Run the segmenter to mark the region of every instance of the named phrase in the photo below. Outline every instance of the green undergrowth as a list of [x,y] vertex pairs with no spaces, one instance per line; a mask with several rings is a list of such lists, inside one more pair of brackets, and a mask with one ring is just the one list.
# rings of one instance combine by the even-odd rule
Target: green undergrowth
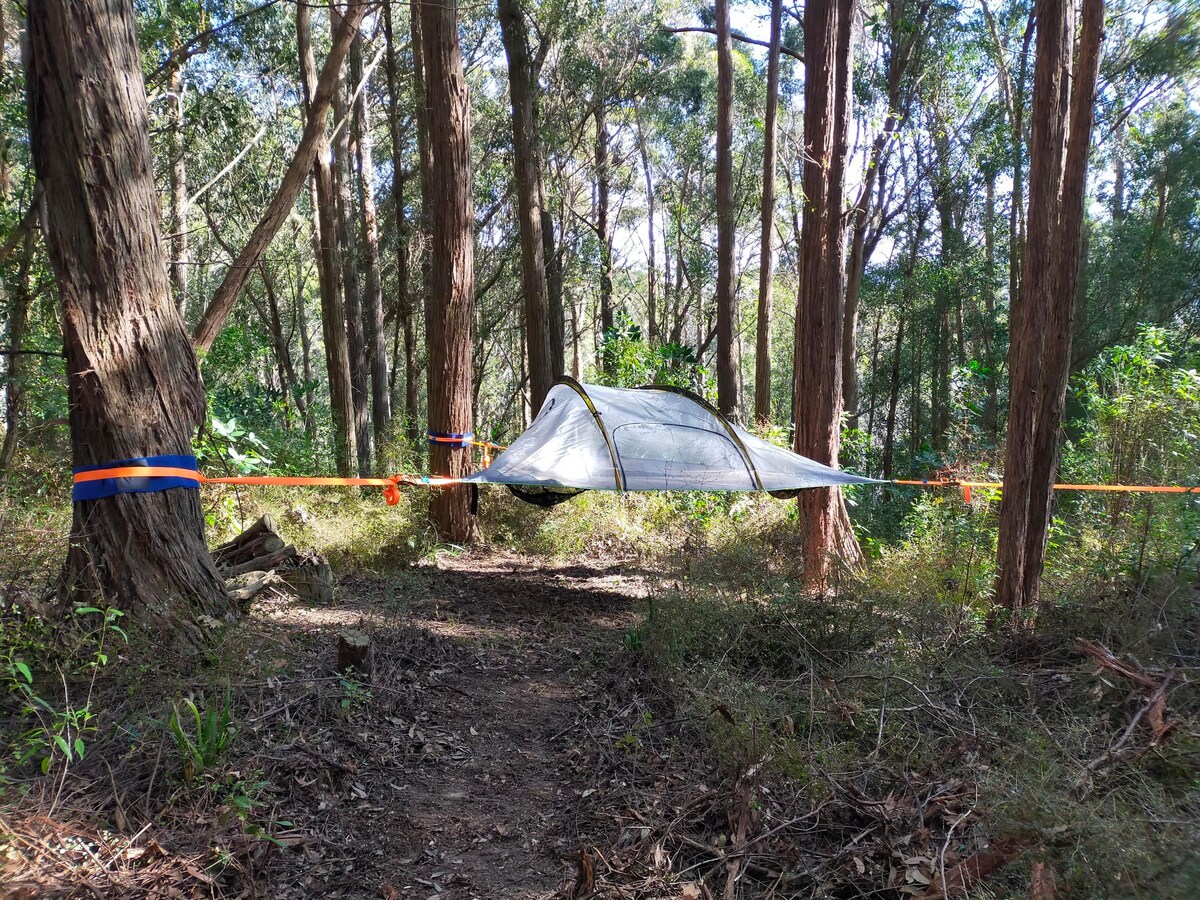
[[335,572],[364,571],[387,573],[405,565],[437,547],[437,539],[427,520],[427,495],[423,490],[403,491],[398,505],[387,505],[380,489],[265,487],[209,489],[205,490],[204,501],[208,539],[213,546],[229,539],[267,512],[275,518],[282,536],[302,551],[312,550],[328,559]]
[[[1180,565],[1180,533],[1147,550],[1136,527],[1113,530],[1104,518],[1070,528],[1058,523],[1039,613],[1019,642],[1003,626],[990,628],[996,509],[928,499],[912,508],[904,542],[874,547],[864,572],[826,597],[806,592],[783,564],[740,567],[692,563],[691,576],[660,584],[627,641],[681,709],[700,720],[710,749],[731,779],[755,761],[767,760],[763,784],[786,784],[812,805],[842,791],[917,809],[925,826],[916,829],[903,815],[859,851],[887,868],[886,842],[908,841],[906,855],[935,859],[946,848],[958,860],[1002,839],[1015,839],[1021,852],[970,896],[1027,896],[1034,862],[1052,866],[1063,896],[1183,898],[1200,895],[1200,702],[1194,683],[1200,672],[1200,592],[1195,570]],[[1105,757],[1145,701],[1145,694],[1073,648],[1079,637],[1097,641],[1160,678],[1172,672],[1167,718],[1177,724],[1161,745],[1153,746],[1147,724],[1138,725],[1113,759]],[[942,844],[947,824],[912,785],[950,785],[968,813]],[[742,538],[748,546],[769,544],[774,525]]]

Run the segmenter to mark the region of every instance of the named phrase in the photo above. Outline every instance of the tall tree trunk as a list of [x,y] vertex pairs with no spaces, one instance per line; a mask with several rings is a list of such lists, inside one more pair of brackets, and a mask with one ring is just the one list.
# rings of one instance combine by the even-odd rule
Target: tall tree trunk
[[934,292],[935,317],[934,372],[931,392],[932,408],[932,440],[934,449],[945,452],[948,446],[947,439],[950,423],[951,387],[950,364],[951,314],[955,304],[957,291],[951,270],[956,258],[957,237],[953,212],[953,190],[949,156],[950,149],[944,126],[938,124],[934,140],[938,170],[934,202],[939,214],[940,258],[942,277]]
[[994,442],[998,436],[998,384],[999,376],[995,348],[996,308],[995,237],[996,223],[995,200],[995,173],[989,173],[986,184],[984,227],[985,251],[985,269],[983,294],[985,318],[981,331],[985,362],[988,370],[986,392],[981,425],[984,433]]
[[[43,0],[28,7],[25,71],[33,161],[43,188],[47,246],[60,290],[74,466],[104,465],[140,457],[192,454],[191,438],[205,417],[205,396],[193,348],[172,300],[159,225],[161,218],[148,137],[148,112],[132,4],[110,0]],[[198,490],[178,488],[75,503],[67,558],[59,585],[65,617],[73,599],[120,609],[164,644],[199,646],[205,637],[195,622],[200,615],[222,618],[233,609],[206,547]]]
[[[429,110],[427,106],[425,48],[421,5],[421,0],[410,0],[410,29],[413,52],[413,115],[416,126],[421,194],[420,226],[422,253],[420,257],[422,301],[421,311],[425,324],[426,362],[426,397],[430,396],[429,382],[431,361],[428,356],[428,348],[430,344],[429,325],[432,315],[432,263],[430,252],[433,224],[432,176],[433,162],[429,136],[430,131]],[[418,440],[413,449],[418,453],[428,444],[417,433]]]
[[[601,265],[599,302],[600,328],[598,342],[602,347],[605,336],[615,323],[612,305],[612,280],[611,237],[609,233],[609,203],[610,183],[609,138],[607,127],[607,102],[601,77],[597,84],[593,112],[596,130],[595,143],[596,195],[596,233],[600,248]],[[607,372],[611,362],[603,352],[600,365]]]
[[304,273],[304,261],[297,254],[296,275],[296,282],[292,295],[292,305],[293,321],[300,337],[304,406],[304,428],[311,439],[316,437],[315,399],[311,341],[308,325],[305,297],[306,279]]
[[296,389],[298,384],[288,339],[284,331],[278,292],[275,280],[268,265],[260,264],[260,272],[267,300],[267,324],[271,334],[278,375],[284,395],[285,417],[291,402],[295,403],[297,410],[303,417],[306,413],[306,404],[304,394]]
[[1027,225],[1025,215],[1025,149],[1026,143],[1024,113],[1030,51],[1034,30],[1036,3],[1025,30],[1019,64],[1011,126],[1011,148],[1013,185],[1010,206],[1010,244],[1009,289],[1010,305],[1016,301],[1022,289],[1021,277]]
[[733,189],[733,82],[729,0],[716,0],[717,68],[716,193],[717,233],[717,354],[716,365],[718,408],[723,415],[733,415],[738,408],[737,382],[734,364],[734,331],[736,315],[733,268],[735,216]]
[[906,316],[906,311],[901,309],[898,322],[892,360],[888,407],[882,451],[882,479],[886,481],[891,480],[893,471],[896,420],[900,389],[900,373]]
[[1037,44],[1031,128],[1028,233],[1023,262],[1021,290],[1011,312],[1010,399],[1005,461],[1004,488],[999,521],[997,602],[1019,612],[1026,602],[1027,541],[1034,512],[1032,494],[1039,412],[1038,392],[1042,375],[1044,344],[1053,298],[1055,247],[1062,186],[1062,168],[1067,118],[1068,77],[1072,38],[1069,0],[1037,0]]
[[[471,178],[469,100],[460,51],[456,0],[439,3],[423,2],[420,8],[431,169],[429,177],[432,225],[430,253],[432,312],[426,327],[429,350],[429,430],[433,435],[464,434],[472,431],[472,337],[474,286],[473,208]],[[430,504],[430,519],[442,538],[459,542],[472,541],[476,530],[468,487],[458,486],[437,490]],[[436,475],[462,477],[470,473],[472,461],[471,447],[440,442],[430,445],[430,469]]]
[[534,83],[524,13],[520,0],[498,0],[497,4],[503,43],[507,58],[512,115],[513,157],[522,257],[522,277],[525,331],[530,382],[529,393],[532,416],[537,414],[554,380],[549,323],[549,305],[542,228],[542,202],[543,194],[540,152],[534,113]]
[[[330,74],[328,91],[324,105],[316,104],[316,72],[311,40],[311,13],[309,4],[301,3],[297,5],[297,32],[302,84],[305,91],[307,112],[306,132],[313,131],[316,135],[311,162],[314,206],[316,218],[314,231],[315,253],[320,288],[322,328],[331,405],[335,462],[339,476],[351,476],[357,457],[357,444],[353,421],[353,411],[348,344],[341,291],[337,247],[336,202],[325,129],[336,73]],[[351,36],[347,33],[345,42],[348,50]]]
[[[337,202],[337,228],[348,342],[355,439],[357,454],[357,469],[360,476],[369,476],[371,471],[372,443],[369,409],[370,388],[363,309],[363,299],[358,260],[358,244],[355,225],[356,209],[354,198],[354,159],[357,149],[357,138],[352,125],[349,94],[355,88],[344,75],[339,80],[333,99],[335,131],[332,144],[334,185]],[[329,6],[331,31],[336,32],[343,19],[334,2]],[[356,28],[354,41],[360,40]]]
[[773,300],[773,235],[775,223],[775,191],[777,144],[777,118],[780,72],[780,50],[782,26],[782,0],[772,0],[768,60],[768,73],[764,133],[760,242],[760,260],[755,363],[755,422],[761,426],[769,424],[771,417],[771,327]]
[[657,275],[655,222],[656,218],[656,200],[645,134],[640,115],[636,115],[636,126],[639,154],[643,170],[647,203],[647,231],[648,245],[646,274],[647,278],[648,345],[653,346],[658,343],[659,325],[656,297]]
[[872,331],[871,353],[868,376],[868,382],[870,386],[870,391],[867,402],[867,408],[868,422],[866,432],[868,447],[873,441],[876,406],[877,378],[877,371],[880,342],[879,334],[882,316],[881,312],[876,314]]
[[904,94],[910,64],[914,58],[915,49],[924,38],[926,22],[932,5],[928,0],[920,0],[914,8],[902,0],[892,0],[886,7],[888,22],[888,43],[886,60],[887,112],[883,126],[873,140],[858,198],[853,211],[851,245],[847,267],[846,308],[843,331],[842,368],[843,391],[848,427],[858,429],[857,328],[862,282],[866,267],[880,237],[879,230],[872,231],[871,222],[882,199],[886,179],[887,147],[895,134],[907,121],[912,96]]
[[[1125,213],[1126,191],[1125,137],[1127,117],[1121,116],[1118,120],[1113,132],[1112,147],[1114,176],[1111,203],[1111,217],[1114,226],[1120,226],[1124,220]],[[1119,110],[1123,105],[1121,94],[1117,93],[1116,105]]]
[[[409,228],[404,196],[405,178],[401,121],[400,86],[392,14],[393,0],[386,0],[383,7],[386,48],[385,64],[387,69],[389,100],[389,128],[391,140],[393,180],[392,190],[397,232],[397,293],[399,324],[403,337],[403,351],[405,384],[404,405],[400,415],[410,447],[419,447],[420,433],[418,420],[419,410],[419,381],[414,310],[410,291],[409,262]],[[414,60],[418,60],[420,52],[415,39],[411,42]]]
[[922,390],[921,386],[922,374],[923,345],[922,332],[918,330],[913,335],[911,356],[912,360],[912,376],[910,396],[910,406],[909,453],[910,459],[915,459],[921,446],[922,424]]
[[169,270],[176,303],[181,315],[186,317],[189,255],[187,180],[183,135],[185,121],[182,72],[182,64],[176,64],[170,72],[168,94],[170,174],[169,207],[170,251]]
[[[5,1],[0,0],[0,84],[7,84],[8,61],[6,49],[8,33],[8,24]],[[0,200],[6,200],[11,189],[12,177],[9,153],[0,145]]]
[[252,271],[293,209],[297,197],[318,157],[318,148],[325,140],[325,121],[342,65],[366,6],[364,0],[351,0],[341,27],[335,33],[331,48],[319,78],[309,82],[315,85],[310,92],[309,117],[299,144],[275,194],[242,251],[230,264],[222,281],[196,327],[192,337],[198,350],[207,352],[232,310]]
[[[1057,227],[1053,230],[1048,295],[1049,308],[1038,383],[1028,489],[1023,559],[1016,561],[1021,578],[1020,595],[1000,594],[997,599],[1015,608],[1031,608],[1037,604],[1053,501],[1053,487],[1060,447],[1060,430],[1071,364],[1071,346],[1084,223],[1088,165],[1105,13],[1103,0],[1083,0],[1081,36],[1074,71],[1069,78],[1070,96],[1069,122],[1060,197],[1057,207]],[[1002,504],[1001,561],[1009,567],[1001,570],[1001,584],[1012,580],[1013,560],[1004,550],[1003,539],[1014,535],[1009,510],[1009,529],[1004,529],[1004,508]],[[1073,41],[1066,41],[1067,61]],[[1006,483],[1005,505],[1009,494]]]
[[[354,102],[355,167],[357,178],[360,215],[360,239],[366,276],[363,307],[371,385],[371,419],[377,465],[383,465],[379,457],[390,438],[392,412],[389,384],[384,312],[379,254],[378,217],[375,197],[372,128],[368,85],[363,85]],[[351,83],[358,86],[363,80],[362,37],[358,36],[352,45],[350,56]]]
[[578,302],[572,298],[569,303],[569,308],[571,312],[572,330],[572,360],[571,377],[578,381],[582,378],[581,322],[582,316]]
[[[804,9],[805,71],[803,194],[805,199],[800,252],[803,262],[797,303],[793,400],[796,432],[795,452],[834,467],[838,462],[842,405],[841,356],[844,309],[842,249],[845,241],[842,220],[845,164],[848,148],[852,0],[808,0]],[[803,491],[799,500],[806,581],[822,589],[832,582],[835,558],[848,565],[858,565],[862,559],[841,493],[831,488]]]
[[565,373],[565,324],[563,271],[561,250],[556,246],[553,218],[547,207],[543,195],[542,214],[543,258],[545,262],[549,309],[549,329],[552,372],[555,378]]
[[[5,437],[0,449],[0,483],[4,480],[10,470],[18,447],[24,392],[23,358],[21,354],[15,353],[8,357],[5,379]],[[33,243],[34,231],[30,229],[25,232],[22,255],[19,263],[15,289],[12,293],[8,327],[8,346],[14,350],[22,349],[27,329],[30,297],[30,271],[33,254]],[[0,40],[0,54],[4,45]]]

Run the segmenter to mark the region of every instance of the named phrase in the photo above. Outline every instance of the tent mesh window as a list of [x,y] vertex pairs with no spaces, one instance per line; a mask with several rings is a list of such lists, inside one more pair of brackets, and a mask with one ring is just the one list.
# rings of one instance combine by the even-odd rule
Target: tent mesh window
[[572,499],[585,491],[581,489],[509,484],[507,486],[512,494],[523,501],[544,508],[549,508]]

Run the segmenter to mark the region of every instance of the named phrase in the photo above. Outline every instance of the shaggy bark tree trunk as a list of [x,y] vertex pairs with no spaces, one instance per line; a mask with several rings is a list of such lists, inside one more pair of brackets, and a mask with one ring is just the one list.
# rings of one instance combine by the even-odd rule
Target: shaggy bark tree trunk
[[318,148],[325,139],[324,132],[325,118],[334,94],[337,78],[367,4],[361,0],[352,0],[341,27],[335,34],[328,57],[311,93],[309,118],[299,144],[274,196],[238,257],[230,263],[225,276],[196,327],[193,337],[197,350],[207,352],[232,310],[251,273],[293,208],[297,197],[318,155]]
[[734,362],[734,329],[736,316],[733,269],[735,214],[734,210],[732,145],[733,133],[733,82],[729,0],[716,0],[717,64],[716,193],[717,235],[717,279],[716,292],[717,314],[717,354],[716,365],[718,408],[723,415],[733,415],[738,408],[737,383]]
[[[419,407],[419,377],[417,363],[415,316],[410,290],[409,243],[409,226],[404,197],[405,180],[401,123],[400,87],[392,15],[392,0],[384,3],[384,23],[387,48],[385,60],[387,71],[389,95],[389,126],[392,148],[393,183],[392,189],[397,231],[398,312],[403,339],[404,376],[405,380],[404,403],[400,416],[410,446],[419,447],[420,432],[417,420]],[[412,41],[414,58],[419,55],[419,47]]]
[[[6,51],[6,47],[8,32],[8,24],[6,16],[6,4],[0,0],[0,83],[6,83],[7,77],[8,61]],[[0,199],[6,199],[11,189],[11,166],[8,153],[0,152]]]
[[[378,218],[375,195],[369,86],[365,85],[357,94],[353,111],[355,143],[355,159],[360,215],[360,235],[365,273],[365,291],[363,299],[364,322],[368,347],[371,393],[371,417],[377,466],[381,464],[378,458],[390,437],[392,412],[389,384],[384,311],[379,255]],[[358,35],[352,45],[350,59],[351,82],[357,86],[363,79],[362,37]]]
[[498,10],[503,44],[507,58],[512,115],[513,161],[522,256],[522,280],[531,413],[535,417],[554,381],[549,324],[549,307],[541,207],[543,193],[539,144],[534,113],[534,91],[536,86],[533,78],[524,12],[520,0],[498,0]]
[[337,249],[336,204],[325,126],[335,78],[331,73],[326,102],[319,107],[315,102],[316,68],[311,42],[311,12],[308,4],[300,2],[297,6],[297,31],[302,83],[305,92],[307,112],[306,131],[313,130],[316,136],[311,167],[316,218],[314,235],[322,314],[322,326],[331,404],[335,461],[338,473],[344,477],[351,475],[358,455],[353,425],[353,412],[348,345],[341,291]]
[[[333,139],[333,171],[337,213],[336,224],[340,256],[349,357],[358,474],[363,477],[369,476],[371,470],[372,446],[369,407],[370,392],[362,291],[355,224],[356,212],[354,184],[355,178],[354,159],[358,142],[351,121],[350,92],[355,88],[343,74],[338,81],[333,97],[335,132]],[[329,8],[331,32],[336,33],[344,19],[334,2]],[[353,40],[359,40],[356,27]]]
[[997,602],[1018,612],[1036,605],[1054,496],[1052,486],[1058,458],[1060,428],[1070,368],[1071,343],[1084,216],[1087,170],[1104,20],[1104,0],[1083,0],[1079,54],[1072,74],[1070,66],[1074,35],[1073,11],[1068,0],[1042,0],[1037,4],[1038,37],[1032,124],[1029,228],[1020,302],[1014,319],[1010,405],[998,550]]
[[757,319],[755,370],[755,422],[760,425],[768,425],[771,418],[771,322],[773,310],[773,236],[775,220],[775,195],[777,132],[776,124],[779,88],[780,51],[782,24],[782,0],[772,0],[768,61],[768,73],[764,133],[760,242],[760,266]]
[[[804,210],[800,252],[802,266],[797,304],[793,401],[796,452],[828,465],[837,466],[840,442],[841,390],[841,355],[844,308],[842,251],[844,243],[842,220],[845,163],[848,151],[851,22],[854,0],[808,0],[804,12],[805,56],[804,156],[803,175]],[[858,565],[862,558],[840,490],[815,489],[802,492],[799,501],[806,581],[822,590],[831,583],[837,560],[846,565]]]
[[[412,90],[414,101],[413,115],[417,133],[421,196],[420,228],[422,251],[420,263],[422,300],[421,311],[425,324],[427,400],[431,392],[429,382],[431,363],[427,353],[430,343],[429,324],[432,318],[431,271],[430,245],[432,238],[433,218],[432,179],[433,165],[430,143],[430,124],[426,85],[425,43],[422,19],[421,0],[410,0],[410,28],[413,56]],[[426,443],[413,423],[417,441],[413,449],[419,455]]]
[[[432,223],[430,255],[431,314],[427,323],[429,350],[429,432],[436,434],[463,434],[472,431],[472,334],[474,289],[473,204],[471,190],[469,98],[463,71],[457,21],[457,0],[440,3],[422,3],[420,9],[431,166],[429,180]],[[474,539],[476,528],[468,487],[458,486],[437,490],[430,504],[430,519],[442,538],[462,543]],[[471,448],[436,442],[430,446],[430,470],[437,475],[461,477],[471,473]]]
[[1062,159],[1067,116],[1067,79],[1072,39],[1067,0],[1039,0],[1036,7],[1037,36],[1033,103],[1031,121],[1028,239],[1025,249],[1020,293],[1013,304],[1011,316],[1010,399],[1005,461],[1004,488],[999,522],[997,602],[1018,611],[1025,605],[1024,570],[1030,520],[1031,486],[1043,345],[1051,300],[1053,249],[1062,179]]
[[[31,150],[44,195],[47,246],[61,294],[74,466],[101,465],[128,458],[191,453],[191,438],[205,416],[205,395],[192,345],[172,300],[159,226],[160,214],[148,137],[148,114],[132,4],[114,0],[41,0],[28,8],[26,63]],[[233,611],[206,545],[198,490],[171,489],[76,503],[59,594],[66,616],[74,599],[120,609],[164,643],[197,647],[204,639],[195,621],[200,614],[220,618]]]

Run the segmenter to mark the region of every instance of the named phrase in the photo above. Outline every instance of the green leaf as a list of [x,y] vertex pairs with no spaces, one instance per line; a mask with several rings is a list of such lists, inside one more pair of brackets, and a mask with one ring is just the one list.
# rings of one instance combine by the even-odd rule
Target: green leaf
[[62,752],[67,760],[71,761],[73,757],[72,750],[66,739],[60,735],[54,735],[53,740],[55,744]]
[[24,676],[27,682],[32,683],[33,680],[30,668],[24,662],[18,661],[14,663],[15,668]]
[[78,759],[83,760],[85,753],[85,744],[82,738],[76,738],[74,742],[74,747],[75,753]]

